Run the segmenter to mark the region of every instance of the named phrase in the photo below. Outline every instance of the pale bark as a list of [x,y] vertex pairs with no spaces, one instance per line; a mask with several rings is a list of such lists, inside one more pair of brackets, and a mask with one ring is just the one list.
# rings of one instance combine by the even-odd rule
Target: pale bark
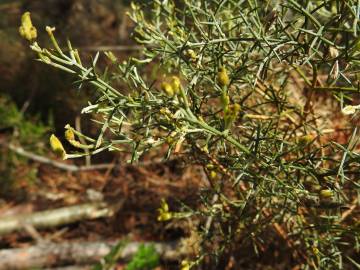
[[58,226],[72,223],[83,220],[90,219],[96,219],[102,217],[108,217],[113,215],[116,209],[118,209],[118,205],[109,206],[109,205],[103,202],[97,202],[93,203],[87,203],[85,204],[72,206],[51,210],[42,211],[30,214],[11,216],[0,217],[0,236],[14,231],[22,230],[27,226],[31,226],[38,229],[43,228],[55,227]]
[[[97,263],[106,255],[107,255],[116,244],[116,240],[109,242],[100,242],[48,243],[41,244],[24,248],[0,250],[0,270],[15,270],[52,267],[57,267],[69,265],[87,265]],[[152,244],[160,256],[163,260],[176,260],[182,255],[177,251],[178,247],[176,243],[149,243],[131,242],[126,244],[119,254],[118,259],[127,260],[131,258],[137,251],[140,245],[143,244],[147,245]]]

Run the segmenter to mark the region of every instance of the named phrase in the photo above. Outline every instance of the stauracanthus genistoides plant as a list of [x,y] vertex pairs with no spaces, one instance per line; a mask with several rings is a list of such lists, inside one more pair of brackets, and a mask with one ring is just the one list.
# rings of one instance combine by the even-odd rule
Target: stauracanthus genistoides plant
[[[239,265],[250,265],[242,250],[257,254],[259,259],[271,249],[270,242],[285,249],[293,257],[289,263],[302,269],[349,269],[360,265],[354,259],[359,252],[360,228],[354,211],[359,205],[359,155],[357,151],[358,133],[347,116],[341,115],[341,107],[347,114],[359,87],[358,79],[360,48],[359,27],[360,1],[281,1],[187,0],[183,1],[155,0],[148,4],[132,4],[132,11],[129,15],[136,25],[134,39],[144,47],[141,56],[119,63],[111,52],[104,53],[113,63],[113,77],[106,79],[96,67],[98,52],[89,66],[83,65],[77,50],[68,42],[66,48],[61,48],[54,36],[54,28],[46,27],[54,48],[43,48],[34,41],[36,35],[30,22],[25,20],[20,32],[31,41],[31,47],[38,55],[41,62],[70,73],[77,77],[79,85],[90,83],[98,93],[81,112],[94,114],[100,126],[98,138],[91,138],[66,125],[66,137],[80,152],[67,154],[59,141],[53,139],[54,147],[65,158],[84,156],[106,150],[131,152],[131,162],[135,162],[146,152],[154,148],[164,147],[168,149],[165,159],[177,153],[187,165],[200,165],[207,176],[208,183],[199,192],[199,206],[195,209],[185,206],[174,213],[163,200],[158,220],[187,219],[197,220],[198,250],[182,263],[182,268],[223,269],[233,257]],[[157,76],[154,80],[146,71],[149,66],[157,69]],[[349,135],[347,144],[335,139]],[[122,86],[121,90],[114,87],[120,79]],[[87,144],[78,142],[80,136]],[[333,123],[340,120],[340,128]]]

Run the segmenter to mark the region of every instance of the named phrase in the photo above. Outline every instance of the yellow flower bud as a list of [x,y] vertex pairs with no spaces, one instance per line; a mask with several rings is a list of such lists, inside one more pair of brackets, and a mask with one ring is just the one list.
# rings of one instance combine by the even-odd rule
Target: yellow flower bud
[[228,106],[224,113],[224,121],[225,129],[228,129],[231,125],[236,119],[241,109],[240,105],[238,104],[233,104]]
[[330,189],[324,189],[320,191],[319,195],[321,199],[331,199],[329,198],[333,197],[333,191]]
[[212,170],[215,168],[214,164],[210,163],[209,162],[206,166],[207,169]]
[[185,51],[184,55],[189,58],[189,60],[193,62],[197,60],[197,56],[194,50],[190,49],[189,49]]
[[167,143],[170,145],[171,145],[175,142],[175,138],[170,136],[168,136],[168,138],[167,136],[165,140],[166,142]]
[[230,104],[230,99],[227,93],[225,92],[227,91],[222,91],[221,98],[221,104],[222,106],[224,111],[226,111],[228,108],[229,102]]
[[29,41],[33,41],[32,40],[37,38],[37,31],[35,27],[33,26],[30,15],[30,12],[26,12],[22,15],[21,20],[21,25],[19,28],[19,32],[21,36]]
[[179,77],[175,76],[172,76],[171,85],[175,94],[179,93],[180,92],[181,84]]
[[228,86],[230,82],[230,80],[226,69],[224,68],[226,67],[221,67],[220,66],[219,71],[217,75],[217,78],[219,85],[223,87],[224,86]]
[[75,140],[75,136],[73,131],[71,129],[67,129],[65,132],[65,137],[68,141]]
[[319,250],[317,247],[314,247],[312,248],[314,255],[318,255],[320,251]]
[[181,262],[181,266],[180,270],[190,270],[191,266],[190,267],[190,262],[186,260],[184,260]]
[[307,134],[307,135],[302,136],[298,138],[298,144],[301,146],[305,146],[312,142],[315,138],[315,136],[311,134]]
[[172,213],[168,212],[162,212],[164,213],[160,213],[158,217],[158,221],[167,221],[171,219],[172,217]]
[[217,174],[216,171],[212,170],[211,170],[209,174],[209,178],[212,180],[215,180],[217,178]]
[[77,148],[84,149],[93,149],[94,147],[94,145],[93,144],[87,145],[88,144],[83,144],[80,142],[76,140],[75,135],[73,130],[68,123],[65,127],[67,130],[65,132],[65,137],[68,142],[73,146]]
[[171,84],[167,83],[168,82],[164,82],[161,84],[161,88],[168,96],[173,97],[174,95],[174,90]]
[[158,215],[158,221],[165,221],[170,220],[173,216],[174,215],[170,212],[169,211],[169,207],[167,203],[164,199],[162,199],[160,207],[158,210],[159,214]]
[[50,145],[53,151],[58,155],[64,159],[66,159],[66,152],[60,140],[53,134],[50,137]]

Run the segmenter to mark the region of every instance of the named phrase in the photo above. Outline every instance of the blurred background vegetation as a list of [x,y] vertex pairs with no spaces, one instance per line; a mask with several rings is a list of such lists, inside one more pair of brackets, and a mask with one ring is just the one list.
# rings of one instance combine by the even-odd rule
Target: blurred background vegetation
[[[119,59],[127,58],[131,50],[132,41],[129,37],[133,25],[125,14],[129,7],[130,1],[92,0],[25,0],[21,1],[1,0],[0,5],[0,137],[2,144],[15,144],[35,153],[49,155],[47,144],[49,135],[52,131],[62,137],[63,127],[68,123],[74,126],[82,107],[87,101],[90,94],[86,88],[79,91],[68,74],[51,69],[35,60],[36,57],[28,47],[28,43],[19,36],[19,29],[21,15],[26,11],[30,11],[33,23],[38,30],[38,42],[46,46],[49,41],[44,29],[47,25],[56,27],[59,40],[65,42],[69,38],[75,47],[83,53],[83,58],[91,60],[89,55],[94,55],[99,50],[106,50],[110,48]],[[36,167],[26,159],[21,158],[4,147],[0,147],[0,196],[25,199],[25,193],[20,191],[23,184],[27,185],[36,179]],[[81,130],[91,133],[91,122],[82,117]],[[94,157],[103,160],[104,156]]]
[[128,1],[92,0],[51,0],[47,1],[37,0],[28,0],[26,1],[0,1],[0,52],[0,87],[1,95],[7,95],[15,102],[18,108],[29,116],[36,116],[46,123],[53,118],[56,127],[63,127],[69,119],[74,119],[80,108],[86,101],[86,91],[77,91],[75,87],[71,89],[72,81],[67,74],[56,72],[34,61],[35,56],[28,48],[28,43],[20,38],[18,32],[21,14],[26,11],[31,11],[32,19],[39,32],[39,43],[44,44],[49,42],[44,30],[46,25],[56,26],[59,39],[65,41],[68,37],[79,50],[88,55],[105,46],[130,45],[129,32],[132,26],[129,19],[124,15],[128,7]]

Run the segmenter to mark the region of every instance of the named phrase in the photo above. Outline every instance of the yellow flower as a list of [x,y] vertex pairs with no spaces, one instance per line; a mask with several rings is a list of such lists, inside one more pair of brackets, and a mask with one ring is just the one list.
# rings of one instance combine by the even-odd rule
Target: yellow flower
[[33,41],[32,40],[37,38],[37,31],[35,27],[33,26],[30,15],[30,12],[26,12],[22,15],[21,20],[21,25],[19,28],[19,32],[21,36],[29,41]]
[[189,270],[191,269],[190,262],[186,260],[184,260],[181,262],[181,266],[180,270]]
[[158,215],[158,221],[166,221],[171,219],[173,215],[170,211],[169,213],[169,207],[167,203],[163,198],[161,201],[161,205],[159,209],[158,210],[159,214]]
[[72,145],[77,148],[84,149],[93,149],[94,147],[94,145],[93,144],[87,145],[88,144],[83,144],[80,142],[76,140],[75,135],[73,130],[69,124],[68,124],[64,127],[66,128],[65,135],[66,140]]
[[176,76],[172,76],[171,85],[173,90],[175,94],[178,94],[180,92],[181,84],[180,79]]
[[209,164],[206,164],[206,168],[210,170],[211,170],[215,169],[215,165],[211,163],[207,163]]
[[67,129],[65,132],[65,137],[68,141],[75,140],[75,136],[73,131],[71,129]]
[[194,62],[196,61],[198,56],[196,54],[194,50],[190,49],[186,50],[184,54],[190,61]]
[[66,159],[66,152],[60,140],[53,134],[50,137],[50,145],[53,151],[58,155],[64,159]]
[[323,200],[330,199],[333,195],[333,191],[330,189],[325,189],[321,190],[319,194],[321,199],[325,199]]
[[230,82],[230,81],[227,71],[225,67],[221,67],[220,66],[219,71],[217,75],[217,79],[220,86],[228,86]]
[[312,247],[312,248],[314,255],[318,255],[320,251],[319,250],[317,247]]
[[174,90],[171,84],[167,83],[168,82],[163,82],[161,85],[161,89],[169,96],[171,97],[174,96]]
[[212,170],[211,170],[209,174],[209,178],[212,180],[215,180],[217,176],[217,175],[216,171]]

